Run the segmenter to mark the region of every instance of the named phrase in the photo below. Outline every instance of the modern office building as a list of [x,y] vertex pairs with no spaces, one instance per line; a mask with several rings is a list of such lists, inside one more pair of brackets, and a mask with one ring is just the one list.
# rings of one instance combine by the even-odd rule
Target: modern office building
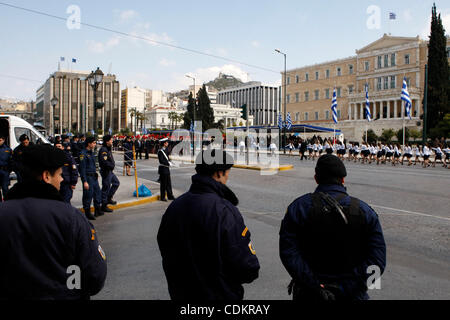
[[[74,71],[70,71],[59,70],[51,75],[41,87],[37,89],[37,111],[42,110],[44,126],[50,135],[68,133],[82,132],[83,133],[90,132],[94,127],[94,92],[87,79],[91,72]],[[120,120],[120,85],[115,75],[104,75],[103,80],[98,86],[97,95],[97,101],[104,103],[104,107],[97,110],[97,128],[103,130],[104,133],[110,129],[114,132],[119,131],[121,127]],[[59,100],[54,109],[51,104],[51,100],[55,97]]]
[[279,88],[269,85],[265,85],[260,82],[251,82],[241,86],[235,87],[220,91],[217,95],[217,104],[227,104],[235,108],[239,108],[245,104],[249,107],[249,114],[253,116],[254,125],[273,125],[277,123],[277,116],[280,110]]

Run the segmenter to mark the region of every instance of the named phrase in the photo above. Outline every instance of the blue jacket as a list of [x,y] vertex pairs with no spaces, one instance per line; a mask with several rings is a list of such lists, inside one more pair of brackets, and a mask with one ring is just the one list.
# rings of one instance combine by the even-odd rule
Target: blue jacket
[[243,217],[236,206],[238,201],[233,192],[224,185],[207,176],[195,175],[192,179],[192,185],[189,191],[174,201],[168,208],[162,218],[157,238],[163,261],[163,267],[167,279],[170,296],[174,300],[204,301],[209,300],[242,300],[244,294],[243,283],[249,283],[255,280],[259,274],[259,263],[251,244],[250,232],[244,223]]
[[7,170],[4,171],[10,171],[11,169],[12,150],[5,144],[3,144],[0,148],[0,167],[5,167],[9,169]]
[[75,160],[70,151],[65,151],[67,158],[67,160],[64,165],[62,169],[63,173],[62,174],[63,178],[63,182],[71,185],[74,186],[77,184],[78,180],[78,171]]
[[[87,299],[101,290],[105,282],[107,270],[106,259],[103,251],[99,244],[96,232],[94,227],[79,210],[64,202],[56,189],[51,185],[40,181],[29,181],[25,183],[17,183],[7,194],[6,201],[0,204],[0,299],[34,299]],[[78,266],[81,284],[80,289],[69,289],[67,283],[74,283],[68,278],[76,275],[70,266]]]
[[112,154],[111,149],[106,146],[102,146],[99,151],[98,154],[98,160],[100,169],[102,173],[109,173],[109,172],[114,170],[115,166],[115,162]]
[[[305,251],[305,247],[313,245],[304,240],[301,236],[306,233],[305,225],[310,221],[310,217],[312,205],[311,194],[306,194],[293,202],[288,208],[285,216],[282,222],[280,232],[280,256],[283,264],[293,279],[305,286],[311,288],[317,288],[324,283],[332,283],[339,284],[346,298],[353,299],[368,299],[366,281],[372,274],[367,272],[368,267],[374,265],[378,266],[383,274],[386,264],[386,247],[382,230],[378,217],[374,210],[364,202],[360,201],[360,208],[365,216],[365,235],[366,243],[362,244],[365,246],[365,255],[358,260],[362,262],[343,274],[321,274],[311,268],[312,261],[307,261]],[[350,206],[350,198],[346,192],[346,188],[341,185],[319,185],[315,192],[321,192],[329,194],[335,198],[340,194],[347,195],[339,203],[344,207]],[[317,256],[325,253],[317,252]]]
[[80,177],[83,183],[87,181],[87,174],[96,174],[97,171],[96,166],[95,155],[93,151],[88,151],[87,149],[83,149],[80,154],[80,166],[79,164]]

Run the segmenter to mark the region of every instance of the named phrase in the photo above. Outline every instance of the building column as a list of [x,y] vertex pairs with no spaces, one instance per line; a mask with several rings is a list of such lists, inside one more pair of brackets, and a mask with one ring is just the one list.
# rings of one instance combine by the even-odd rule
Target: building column
[[68,98],[69,96],[68,107],[69,105],[68,116],[68,123],[69,129],[68,127],[68,132],[71,132],[72,130],[72,81],[74,80],[68,79],[69,87]]
[[63,124],[63,107],[64,103],[63,88],[63,80],[64,79],[60,78],[60,91],[59,95],[60,99],[59,100],[59,114],[60,112],[59,119],[59,134],[62,135],[63,129],[62,130]]
[[421,112],[421,105],[420,101],[416,99],[415,102],[416,100],[416,108],[417,112],[416,117],[419,118],[420,118]]
[[398,100],[395,100],[394,103],[394,117],[395,119],[398,118]]
[[349,103],[348,108],[348,120],[351,120],[351,103]]
[[364,119],[363,114],[363,104],[361,103],[359,103],[359,112],[360,110],[359,116],[359,120],[363,120]]
[[80,79],[77,79],[77,131],[80,132],[81,130],[80,124],[81,116],[81,109],[80,100],[81,94],[80,83]]

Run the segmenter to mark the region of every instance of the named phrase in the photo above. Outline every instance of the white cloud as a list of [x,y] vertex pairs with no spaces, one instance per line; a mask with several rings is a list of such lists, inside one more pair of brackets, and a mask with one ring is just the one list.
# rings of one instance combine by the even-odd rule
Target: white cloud
[[136,11],[132,10],[124,10],[126,11],[121,11],[119,14],[120,21],[123,22],[128,22],[133,19],[138,17],[138,13]]
[[[442,22],[446,35],[450,35],[450,9],[445,9],[441,11],[440,10]],[[431,30],[431,13],[426,24],[426,25],[422,30],[420,34],[420,37],[425,40],[428,40]]]
[[91,52],[98,53],[103,53],[108,50],[119,45],[120,43],[120,38],[117,36],[113,36],[113,37],[109,39],[105,42],[99,42],[92,40],[87,40],[88,48]]
[[159,64],[166,67],[173,66],[176,64],[175,61],[169,60],[165,58],[163,58],[163,59],[159,61]]

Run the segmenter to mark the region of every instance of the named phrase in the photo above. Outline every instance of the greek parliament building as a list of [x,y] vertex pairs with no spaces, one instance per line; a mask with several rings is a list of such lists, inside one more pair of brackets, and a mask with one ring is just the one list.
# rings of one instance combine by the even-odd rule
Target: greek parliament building
[[228,105],[238,109],[246,103],[249,109],[249,114],[253,116],[254,125],[273,125],[277,123],[277,117],[280,107],[279,88],[267,85],[263,85],[261,82],[251,82],[241,86],[230,88],[220,91],[217,95],[217,104]]
[[[336,129],[342,130],[345,138],[351,140],[362,141],[366,126],[378,135],[385,129],[391,128],[397,130],[402,128],[403,121],[402,114],[404,106],[401,100],[401,95],[403,80],[406,76],[410,96],[412,103],[411,120],[406,117],[405,124],[407,128],[422,130],[422,122],[419,116],[423,114],[422,103],[424,92],[425,66],[427,62],[428,42],[416,37],[395,37],[386,35],[356,52],[356,56],[304,67],[287,71],[287,111],[291,113],[291,117],[294,124],[306,123],[315,124],[326,127],[333,127],[334,123],[331,114],[331,100],[336,86],[338,122]],[[373,121],[369,123],[365,117],[364,109],[366,104],[365,89],[366,83],[369,89],[370,111]],[[449,57],[450,39],[447,39],[447,54]],[[284,71],[282,76],[284,84]]]
[[[81,72],[57,71],[51,75],[46,81],[37,91],[37,97],[36,104],[41,107],[43,119],[43,124],[50,135],[67,133],[72,132],[90,132],[93,128],[94,114],[93,93],[93,89],[89,84],[87,78],[91,72]],[[105,103],[102,109],[97,110],[97,119],[98,123],[97,128],[103,129],[103,132],[108,132],[110,127],[113,131],[120,131],[120,85],[115,75],[107,75],[103,76],[103,81],[99,84],[97,94],[97,101]],[[53,97],[57,97],[58,103],[52,111],[51,101]]]

